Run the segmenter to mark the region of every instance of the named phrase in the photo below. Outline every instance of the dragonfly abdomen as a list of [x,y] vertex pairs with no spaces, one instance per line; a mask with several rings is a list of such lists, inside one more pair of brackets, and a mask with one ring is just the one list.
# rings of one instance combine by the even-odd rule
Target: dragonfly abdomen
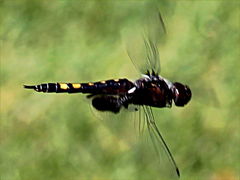
[[81,92],[82,87],[81,83],[46,83],[44,84],[34,85],[32,86],[24,85],[24,88],[29,89],[33,89],[38,92],[51,93],[55,92],[56,93],[62,93],[66,92],[68,93]]
[[58,93],[80,93],[99,94],[118,94],[125,93],[134,86],[134,84],[126,79],[118,79],[114,80],[111,80],[95,82],[91,83],[92,82],[86,83],[49,83],[36,85],[32,86],[24,85],[24,88],[31,89],[33,89],[38,92],[51,93],[53,92]]

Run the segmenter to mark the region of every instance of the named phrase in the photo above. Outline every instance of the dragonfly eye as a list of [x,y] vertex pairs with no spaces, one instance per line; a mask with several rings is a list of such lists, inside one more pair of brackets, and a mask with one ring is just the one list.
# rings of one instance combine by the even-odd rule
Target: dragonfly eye
[[173,84],[173,90],[172,90],[174,102],[176,106],[183,106],[187,104],[190,100],[192,95],[190,88],[186,85],[181,84],[181,83],[176,82],[174,83]]

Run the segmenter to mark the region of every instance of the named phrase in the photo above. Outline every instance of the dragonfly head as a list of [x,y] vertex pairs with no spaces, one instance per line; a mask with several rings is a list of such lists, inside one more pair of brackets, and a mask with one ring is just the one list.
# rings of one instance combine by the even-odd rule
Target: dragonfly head
[[192,95],[190,88],[186,85],[184,85],[178,82],[174,82],[173,85],[172,89],[173,99],[176,106],[183,106],[187,104],[190,100]]

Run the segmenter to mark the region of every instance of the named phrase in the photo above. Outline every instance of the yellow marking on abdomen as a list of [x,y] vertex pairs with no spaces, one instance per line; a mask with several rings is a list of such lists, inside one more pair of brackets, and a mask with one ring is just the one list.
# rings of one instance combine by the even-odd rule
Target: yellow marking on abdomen
[[106,83],[106,81],[100,81],[100,83]]
[[67,84],[65,83],[59,83],[61,89],[67,90],[69,88]]
[[81,85],[80,83],[74,83],[72,84],[73,88],[78,89],[82,86]]
[[115,82],[118,82],[120,80],[118,79],[114,79]]
[[91,83],[88,83],[89,86],[93,86],[95,84]]

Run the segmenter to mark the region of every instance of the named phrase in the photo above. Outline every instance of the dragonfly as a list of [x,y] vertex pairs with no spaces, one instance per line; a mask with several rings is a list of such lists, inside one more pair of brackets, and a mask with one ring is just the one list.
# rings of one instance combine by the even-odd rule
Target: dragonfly
[[174,101],[175,106],[183,107],[191,100],[192,94],[190,88],[186,85],[179,82],[172,82],[160,75],[160,57],[158,49],[159,37],[161,36],[165,36],[166,30],[163,19],[159,11],[153,14],[154,17],[147,24],[146,28],[141,32],[139,37],[127,44],[127,53],[134,65],[143,76],[135,81],[131,81],[126,78],[113,79],[94,82],[80,83],[47,83],[35,85],[24,85],[24,88],[28,89],[32,89],[38,92],[49,93],[80,93],[87,94],[87,98],[91,98],[91,103],[94,108],[99,111],[106,111],[114,113],[119,113],[122,109],[126,109],[131,105],[142,106],[148,130],[157,152],[161,151],[163,149],[169,160],[171,165],[179,178],[180,176],[180,172],[175,160],[156,123],[152,109],[152,107],[161,108],[167,107],[171,108]]

